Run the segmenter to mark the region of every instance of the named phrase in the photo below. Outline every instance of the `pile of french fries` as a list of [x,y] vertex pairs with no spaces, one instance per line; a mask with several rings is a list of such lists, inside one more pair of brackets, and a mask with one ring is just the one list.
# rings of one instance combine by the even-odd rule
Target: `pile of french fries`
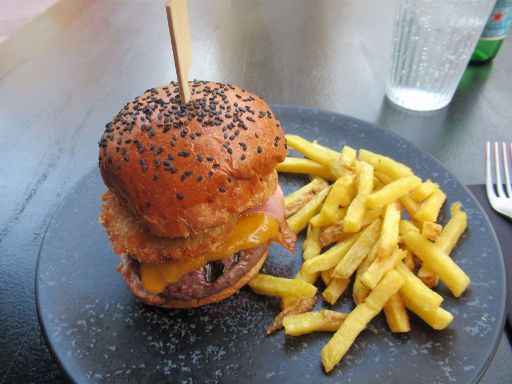
[[[451,218],[444,226],[436,222],[447,196],[436,183],[430,180],[422,181],[409,167],[390,158],[362,149],[358,151],[346,145],[339,152],[295,135],[286,135],[287,145],[302,154],[305,158],[289,157],[276,168],[280,172],[309,174],[311,182],[284,198],[288,227],[297,232],[308,230],[303,245],[303,263],[300,271],[293,280],[259,273],[248,285],[257,293],[281,298],[282,312],[277,316],[268,333],[284,328],[286,335],[296,336],[317,331],[335,332],[320,355],[326,372],[330,372],[346,353],[356,338],[382,310],[391,333],[410,332],[408,310],[414,313],[434,329],[443,330],[453,321],[453,315],[441,307],[443,297],[434,291],[440,279],[455,297],[460,297],[470,283],[469,277],[449,256],[467,226],[467,216],[462,210],[459,201],[451,205]],[[352,296],[356,307],[349,313],[327,310],[311,312],[317,299],[315,283],[320,277],[326,286],[322,293],[323,300],[331,305],[335,304],[352,282]]]

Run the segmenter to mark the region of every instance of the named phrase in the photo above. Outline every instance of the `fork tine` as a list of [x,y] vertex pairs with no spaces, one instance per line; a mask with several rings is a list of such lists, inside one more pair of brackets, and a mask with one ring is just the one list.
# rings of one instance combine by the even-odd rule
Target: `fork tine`
[[495,142],[494,145],[494,149],[496,180],[496,189],[498,197],[505,197],[501,175],[501,170],[499,156],[499,147],[497,142]]
[[503,142],[502,145],[503,165],[505,176],[505,185],[508,197],[512,199],[512,187],[510,182],[509,167],[509,162],[507,152],[507,147],[505,142]]
[[487,142],[486,145],[486,190],[488,198],[490,199],[496,195],[493,185],[493,181],[491,167],[490,143],[491,142]]

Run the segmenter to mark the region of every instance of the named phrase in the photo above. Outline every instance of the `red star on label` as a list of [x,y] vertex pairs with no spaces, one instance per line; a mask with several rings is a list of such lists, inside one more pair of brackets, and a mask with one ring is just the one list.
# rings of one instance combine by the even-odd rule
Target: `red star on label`
[[504,16],[502,12],[499,12],[493,15],[493,22],[500,22],[502,20],[503,16]]

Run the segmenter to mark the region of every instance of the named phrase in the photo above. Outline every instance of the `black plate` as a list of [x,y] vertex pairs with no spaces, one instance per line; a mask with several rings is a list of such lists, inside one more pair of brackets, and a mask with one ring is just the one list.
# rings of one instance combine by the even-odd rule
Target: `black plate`
[[[402,383],[425,382],[475,382],[483,373],[493,355],[504,324],[505,280],[503,259],[495,235],[481,209],[467,189],[437,161],[398,136],[367,123],[338,114],[296,107],[273,106],[285,130],[336,148],[346,143],[356,148],[365,148],[389,155],[411,166],[419,176],[437,181],[449,197],[448,203],[460,200],[469,216],[469,229],[452,256],[471,278],[473,283],[461,299],[454,299],[443,285],[438,290],[445,298],[443,306],[456,316],[447,330],[437,332],[412,315],[412,332],[404,335],[391,335],[382,318],[377,317],[360,336],[343,360],[329,376],[321,370],[320,351],[330,337],[326,332],[292,338],[280,333],[267,337],[265,330],[279,310],[278,300],[255,295],[247,288],[221,303],[191,310],[164,310],[143,305],[135,300],[115,269],[118,259],[112,252],[104,231],[97,221],[103,184],[97,170],[92,170],[70,191],[49,225],[40,251],[36,279],[36,296],[40,323],[51,351],[65,374],[73,381],[82,383],[95,382],[149,383],[168,382],[291,382],[295,383],[346,382],[369,383],[381,382]],[[268,273],[292,278],[301,264],[300,243],[294,256],[275,244],[265,265]],[[288,193],[306,181],[303,177],[281,176],[282,188]],[[336,308],[348,310],[351,304],[348,295]]]

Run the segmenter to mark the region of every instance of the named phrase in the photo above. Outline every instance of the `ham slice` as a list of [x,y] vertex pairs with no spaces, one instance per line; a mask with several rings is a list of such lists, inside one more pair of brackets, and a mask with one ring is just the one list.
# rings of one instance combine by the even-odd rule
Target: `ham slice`
[[280,224],[280,233],[277,241],[280,243],[291,252],[294,252],[297,234],[294,232],[287,226],[284,215],[285,210],[284,203],[284,195],[281,188],[278,183],[275,193],[262,205],[243,212],[241,216],[247,216],[253,214],[263,214],[275,218]]

